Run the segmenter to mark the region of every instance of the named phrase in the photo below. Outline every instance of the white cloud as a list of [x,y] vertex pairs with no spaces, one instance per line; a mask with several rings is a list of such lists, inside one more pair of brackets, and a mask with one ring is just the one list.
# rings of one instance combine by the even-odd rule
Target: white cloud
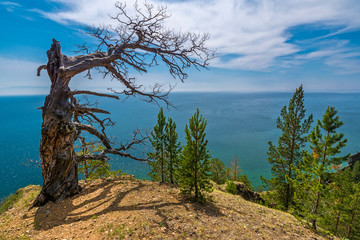
[[5,1],[4,2],[0,2],[0,5],[6,6],[5,7],[8,12],[13,12],[14,10],[14,8],[19,7],[21,7],[21,5],[17,3],[13,2]]
[[353,48],[347,47],[348,41],[324,41],[319,48],[320,50],[316,50],[312,52],[305,54],[298,55],[294,58],[301,61],[314,60],[320,60],[324,62],[324,64],[330,66],[336,73],[343,74],[353,74],[360,73],[360,47],[351,47]]
[[5,1],[4,2],[0,2],[1,5],[10,6],[16,7],[20,7],[21,5],[17,3],[13,2]]
[[[159,0],[148,0],[155,5],[167,5],[168,12],[172,15],[168,22],[169,27],[176,29],[180,26],[182,31],[208,32],[211,36],[207,46],[216,49],[219,55],[234,54],[238,56],[228,61],[217,59],[211,65],[223,68],[262,71],[266,71],[276,64],[282,64],[277,61],[278,57],[290,56],[304,49],[294,43],[289,43],[290,35],[286,33],[289,28],[306,24],[319,24],[319,26],[338,26],[342,32],[360,28],[360,2],[356,0],[237,0],[209,0],[175,1],[168,2]],[[66,5],[67,9],[57,12],[46,12],[40,11],[44,16],[61,23],[74,22],[84,24],[97,24],[102,23],[107,24],[111,22],[107,14],[114,14],[114,1],[92,0],[54,0],[52,1]],[[127,0],[127,5],[131,6],[134,1]]]

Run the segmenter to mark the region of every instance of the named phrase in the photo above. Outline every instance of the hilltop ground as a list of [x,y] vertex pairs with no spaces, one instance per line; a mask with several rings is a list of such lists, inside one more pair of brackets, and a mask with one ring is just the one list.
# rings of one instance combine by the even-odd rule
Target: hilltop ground
[[262,206],[245,200],[240,197],[216,190],[211,195],[214,200],[204,205],[188,202],[180,196],[178,188],[170,185],[122,177],[114,179],[97,180],[86,183],[82,181],[83,191],[78,195],[58,203],[48,203],[44,207],[27,210],[32,201],[40,190],[40,186],[29,186],[18,191],[18,200],[5,212],[0,215],[0,239],[132,239],[247,239],[251,240],[260,239],[328,239],[314,233],[289,214]]

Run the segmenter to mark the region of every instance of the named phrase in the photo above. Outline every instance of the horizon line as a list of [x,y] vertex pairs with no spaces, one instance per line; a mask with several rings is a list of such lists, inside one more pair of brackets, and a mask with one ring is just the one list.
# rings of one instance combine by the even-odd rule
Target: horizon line
[[[287,90],[271,91],[263,91],[259,90],[257,91],[176,91],[170,92],[170,94],[169,95],[173,93],[191,93],[195,94],[212,93],[214,94],[218,93],[239,94],[245,94],[266,93],[293,93],[294,91]],[[306,95],[306,93],[324,93],[345,94],[353,94],[360,93],[360,90],[348,91],[350,90],[344,91],[334,91],[316,90],[314,91],[304,91]],[[15,97],[36,96],[47,96],[48,94],[41,93],[38,94],[34,93],[28,94],[24,93],[26,94],[0,94],[0,97]],[[108,93],[110,92],[103,91],[99,91],[99,93]],[[122,95],[120,94],[112,94],[115,95]]]

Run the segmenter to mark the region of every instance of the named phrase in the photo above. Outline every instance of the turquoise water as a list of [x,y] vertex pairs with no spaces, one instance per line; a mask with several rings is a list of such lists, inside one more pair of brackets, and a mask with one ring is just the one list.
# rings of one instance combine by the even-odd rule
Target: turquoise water
[[[267,156],[268,141],[276,141],[281,132],[276,128],[276,119],[279,115],[282,106],[287,105],[292,93],[170,93],[170,100],[178,108],[165,110],[165,114],[173,118],[177,124],[180,140],[185,143],[183,131],[189,119],[198,108],[208,122],[207,131],[208,145],[213,157],[217,157],[229,165],[229,161],[233,159],[236,154],[240,160],[241,167],[256,187],[261,184],[259,175],[269,176],[270,167],[266,160]],[[0,199],[5,196],[28,184],[42,184],[41,169],[37,167],[27,167],[26,163],[28,159],[39,159],[38,149],[40,140],[41,116],[41,111],[36,109],[43,104],[44,96],[28,96],[26,97],[0,97],[1,115],[0,122],[1,126],[0,143]],[[313,113],[315,119],[320,118],[328,106],[335,106],[344,124],[341,129],[349,141],[343,152],[348,153],[355,153],[360,150],[360,94],[356,93],[335,94],[331,93],[306,93],[305,98],[305,106],[308,113]],[[111,118],[116,122],[116,126],[108,130],[109,135],[114,142],[124,142],[131,137],[132,130],[137,128],[144,129],[151,129],[156,123],[159,106],[131,98],[123,102],[110,99],[98,98],[99,106],[111,112]],[[119,168],[128,173],[133,174],[139,178],[146,178],[148,169],[147,165],[130,159],[116,158],[112,160],[113,168]],[[149,151],[150,146],[142,146],[132,151],[139,156],[143,156],[141,152]]]

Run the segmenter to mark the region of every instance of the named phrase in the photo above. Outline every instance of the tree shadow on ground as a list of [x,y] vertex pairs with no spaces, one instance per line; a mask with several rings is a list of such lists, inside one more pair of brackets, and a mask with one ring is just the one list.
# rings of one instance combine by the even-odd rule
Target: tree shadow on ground
[[[194,198],[189,199],[188,197],[180,195],[182,196],[180,196],[183,202],[187,202],[191,208],[192,212],[193,211],[197,213],[197,215],[202,214],[204,214],[210,217],[219,217],[226,216],[221,212],[219,207],[215,205],[212,198],[206,200],[208,201],[204,202],[197,202],[192,199]],[[188,208],[187,209],[189,212],[190,210],[189,208]]]
[[[165,198],[159,199],[155,191],[151,194],[155,197],[147,199],[146,196],[140,196],[154,189],[154,185],[150,185],[139,181],[132,181],[116,180],[108,181],[104,180],[100,183],[86,186],[80,194],[56,203],[49,203],[44,206],[37,209],[34,215],[34,227],[38,230],[48,230],[61,225],[69,225],[76,222],[89,220],[115,211],[121,213],[121,212],[144,211],[155,211],[154,214],[158,216],[158,223],[167,226],[167,222],[174,206],[181,206],[185,212],[190,212],[194,211],[197,215],[201,214],[205,214],[212,217],[216,217],[223,216],[219,208],[210,202],[205,204],[193,203],[188,201],[182,197],[174,197],[177,200],[169,201]],[[126,202],[123,201],[125,197],[132,193],[131,199],[127,198]],[[134,200],[132,196],[139,197],[138,201]],[[150,189],[145,189],[146,186]],[[131,213],[127,215],[131,216]]]
[[[132,192],[140,190],[144,186],[140,181],[135,184],[133,182],[129,188],[125,187],[124,191],[122,191],[116,194],[111,194],[111,190],[115,184],[125,184],[118,181],[107,182],[105,181],[93,188],[89,187],[83,190],[81,193],[70,198],[57,203],[48,203],[44,206],[37,209],[34,218],[34,227],[39,230],[46,230],[61,225],[70,224],[79,221],[83,221],[114,211],[118,211],[119,209],[118,205],[126,195]],[[96,191],[100,192],[93,197],[86,200],[82,202],[80,198],[96,192]],[[73,204],[79,200],[80,204]],[[95,210],[99,208],[102,210]]]

